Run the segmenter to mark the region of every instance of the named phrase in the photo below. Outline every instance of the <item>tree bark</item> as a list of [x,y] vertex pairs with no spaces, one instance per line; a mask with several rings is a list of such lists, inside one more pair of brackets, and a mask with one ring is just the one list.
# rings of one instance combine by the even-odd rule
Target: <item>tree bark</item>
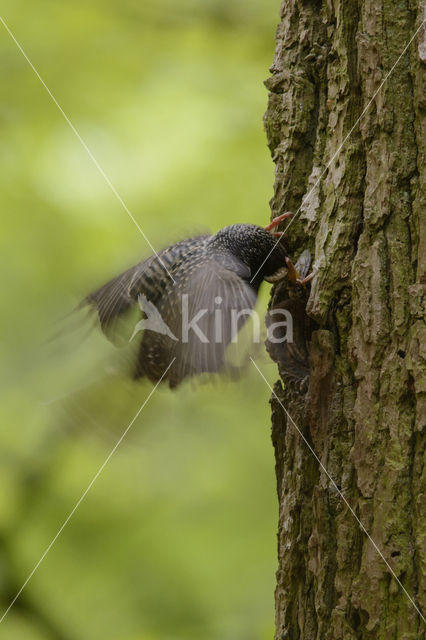
[[[299,211],[289,229],[287,242],[291,255],[297,257],[303,249],[310,248],[316,275],[306,294],[306,313],[317,325],[309,337],[310,369],[309,385],[296,384],[287,374],[284,361],[271,403],[279,506],[278,556],[276,599],[276,640],[424,639],[425,625],[416,607],[426,616],[426,507],[425,490],[426,362],[425,294],[426,282],[425,164],[426,116],[425,78],[426,46],[423,26],[386,80],[398,57],[426,16],[419,0],[284,0],[274,60],[267,86],[270,91],[264,126],[277,173],[271,207],[273,217],[286,210]],[[410,601],[340,495],[340,490],[417,606]],[[284,405],[336,484],[337,490],[285,413]]]

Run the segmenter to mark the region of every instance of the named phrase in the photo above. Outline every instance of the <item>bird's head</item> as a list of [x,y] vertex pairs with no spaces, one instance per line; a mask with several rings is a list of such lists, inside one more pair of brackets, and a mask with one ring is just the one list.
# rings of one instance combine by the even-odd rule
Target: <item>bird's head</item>
[[259,286],[262,280],[266,280],[270,282],[275,282],[283,278],[287,272],[286,260],[287,254],[281,242],[270,229],[250,224],[235,224],[224,228],[212,237],[211,241],[217,251],[231,252],[236,257],[246,264],[250,269],[250,280],[254,286]]

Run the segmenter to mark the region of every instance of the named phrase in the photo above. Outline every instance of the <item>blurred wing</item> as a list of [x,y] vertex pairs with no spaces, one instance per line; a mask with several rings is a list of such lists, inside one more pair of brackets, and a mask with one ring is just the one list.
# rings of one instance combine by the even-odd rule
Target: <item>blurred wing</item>
[[233,369],[226,360],[226,352],[229,344],[252,314],[257,298],[257,291],[249,284],[250,270],[246,265],[230,254],[226,259],[226,266],[220,261],[212,259],[198,268],[188,279],[186,288],[179,303],[181,311],[179,320],[175,315],[176,324],[180,324],[180,327],[170,326],[171,330],[181,339],[173,345],[172,350],[176,360],[172,370],[179,383],[184,377],[206,372],[211,373]]
[[96,309],[102,330],[108,339],[115,343],[119,343],[127,342],[130,336],[123,337],[123,333],[125,333],[127,328],[125,320],[125,316],[130,309],[137,304],[138,294],[142,291],[146,291],[143,285],[144,279],[144,275],[151,265],[154,257],[151,257],[146,260],[139,263],[118,276],[90,294],[85,299],[82,304],[87,304]]
[[[164,280],[163,274],[156,273],[160,268],[152,257],[121,274],[89,295],[84,303],[96,309],[102,330],[111,341],[123,345],[133,336],[132,349],[139,331],[143,332],[133,376],[137,378],[147,375],[152,381],[157,381],[174,357],[174,363],[167,376],[171,386],[176,386],[183,378],[205,372],[211,373],[226,369],[226,351],[229,344],[252,314],[258,293],[249,283],[250,269],[229,252],[217,258],[190,263],[180,271],[175,271],[176,285],[168,284],[166,289],[159,287],[158,282]],[[141,311],[138,302],[141,298],[145,298],[143,319],[138,323]],[[131,313],[132,307],[136,313]]]

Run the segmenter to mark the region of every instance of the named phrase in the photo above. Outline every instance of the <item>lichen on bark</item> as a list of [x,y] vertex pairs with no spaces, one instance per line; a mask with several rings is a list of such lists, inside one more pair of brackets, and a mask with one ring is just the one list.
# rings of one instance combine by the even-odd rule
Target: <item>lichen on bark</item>
[[[414,601],[426,615],[426,502],[425,497],[426,359],[425,294],[426,284],[425,157],[426,124],[425,71],[426,55],[425,32],[422,28],[387,79],[387,75],[425,16],[419,1],[327,0],[286,0],[282,5],[274,61],[266,84],[270,92],[264,125],[276,172],[271,209],[273,217],[286,210],[300,211],[289,229],[288,247],[295,257],[308,247],[314,256],[315,275],[305,310],[320,328],[312,334],[310,383],[307,393],[284,376],[274,390],[301,430]],[[278,560],[276,599],[276,639],[331,640],[424,639],[426,626],[285,414],[279,402],[272,397],[272,436],[275,449],[279,509]]]

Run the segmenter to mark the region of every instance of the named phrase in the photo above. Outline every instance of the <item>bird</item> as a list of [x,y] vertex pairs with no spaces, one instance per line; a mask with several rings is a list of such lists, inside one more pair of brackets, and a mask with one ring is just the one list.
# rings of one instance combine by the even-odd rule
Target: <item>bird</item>
[[308,296],[305,285],[311,280],[314,274],[308,274],[311,262],[311,253],[306,249],[300,254],[294,266],[290,259],[286,259],[288,272],[277,284],[271,296],[268,312],[265,319],[268,328],[272,326],[275,312],[287,311],[291,315],[292,321],[292,328],[291,335],[285,335],[283,326],[274,329],[275,342],[270,339],[269,332],[265,344],[267,351],[272,360],[277,363],[280,375],[286,384],[290,383],[296,383],[299,389],[306,388],[310,373],[309,344],[313,332],[317,327],[316,323],[306,312],[306,307]]
[[204,373],[213,374],[227,370],[226,350],[247,320],[256,303],[260,285],[264,281],[275,283],[291,273],[293,266],[282,241],[282,232],[274,231],[280,223],[291,216],[292,212],[286,212],[274,218],[266,227],[249,224],[233,224],[221,229],[213,235],[199,235],[182,240],[143,260],[86,296],[81,304],[96,310],[101,329],[108,339],[118,344],[120,340],[120,322],[131,309],[140,309],[142,318],[133,331],[130,341],[139,343],[131,374],[134,379],[148,378],[152,383],[166,382],[174,389],[185,379]]

